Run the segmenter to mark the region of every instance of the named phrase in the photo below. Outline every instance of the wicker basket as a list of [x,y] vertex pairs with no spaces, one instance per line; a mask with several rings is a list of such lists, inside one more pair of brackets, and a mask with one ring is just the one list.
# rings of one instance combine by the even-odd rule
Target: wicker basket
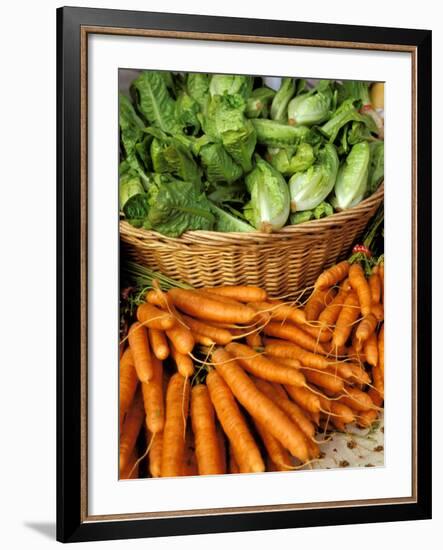
[[176,279],[184,281],[196,287],[222,285],[244,284],[257,285],[266,289],[271,296],[283,295],[312,285],[322,270],[347,257],[353,244],[362,234],[369,221],[383,200],[383,185],[378,191],[355,207],[328,217],[294,226],[288,226],[278,232],[270,234],[258,233],[224,233],[208,231],[193,231],[184,233],[180,238],[168,238],[154,231],[135,228],[125,221],[120,221],[120,233],[123,253],[135,261]]

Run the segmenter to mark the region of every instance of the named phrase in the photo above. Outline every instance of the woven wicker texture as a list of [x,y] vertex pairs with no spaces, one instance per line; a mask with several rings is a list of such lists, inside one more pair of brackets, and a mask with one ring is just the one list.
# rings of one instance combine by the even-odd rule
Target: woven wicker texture
[[383,185],[378,191],[355,207],[322,219],[287,227],[273,234],[255,233],[223,233],[208,231],[185,232],[180,238],[168,238],[154,231],[135,228],[125,221],[120,221],[120,233],[123,255],[141,264],[161,272],[170,277],[184,281],[196,287],[240,284],[257,285],[266,289],[270,296],[281,296],[312,285],[322,270],[347,257],[354,242],[361,237],[368,223],[383,200]]

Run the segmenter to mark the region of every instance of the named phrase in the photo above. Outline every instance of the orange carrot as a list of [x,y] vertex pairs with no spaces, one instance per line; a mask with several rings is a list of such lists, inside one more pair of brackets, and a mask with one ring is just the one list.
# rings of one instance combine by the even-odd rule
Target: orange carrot
[[340,347],[344,345],[348,339],[353,327],[353,325],[358,318],[360,313],[359,303],[358,298],[355,292],[351,292],[347,297],[336,322],[332,340],[334,347]]
[[218,446],[220,451],[220,461],[223,473],[227,473],[226,447],[226,442],[224,434],[220,424],[217,419],[215,420],[216,424],[216,433],[218,442]]
[[305,310],[306,318],[309,321],[317,320],[321,312],[331,303],[335,296],[335,289],[323,289],[325,290],[315,289],[312,293],[305,306]]
[[146,425],[150,432],[157,433],[163,430],[164,424],[164,407],[162,381],[163,381],[163,364],[155,357],[153,358],[154,376],[148,383],[142,383],[142,390],[144,405],[146,416]]
[[231,298],[241,302],[264,302],[267,298],[267,294],[265,290],[259,287],[253,286],[222,286],[218,287],[206,287],[203,289],[207,292]]
[[164,360],[168,357],[170,352],[166,337],[164,332],[157,329],[150,328],[148,331],[149,337],[149,341],[154,355],[160,360]]
[[285,303],[279,300],[273,300],[269,302],[260,302],[250,303],[250,307],[260,312],[266,312],[270,314],[273,320],[278,321],[291,321],[295,323],[302,324],[306,323],[306,316],[303,310],[291,305]]
[[382,369],[378,366],[379,367],[372,367],[372,374],[373,384],[375,388],[378,392],[380,394],[381,398],[384,398],[384,383],[383,376],[381,370]]
[[145,298],[146,302],[152,305],[157,306],[164,310],[171,311],[174,305],[173,301],[168,294],[163,292],[160,295],[157,290],[150,290],[146,293]]
[[216,343],[222,345],[227,344],[232,341],[232,334],[226,329],[220,328],[210,325],[186,315],[182,315],[183,320],[193,333],[198,333],[208,337]]
[[383,398],[378,391],[374,388],[370,388],[367,392],[371,399],[374,404],[378,407],[382,407],[383,403]]
[[138,306],[137,311],[137,318],[140,323],[147,327],[162,330],[168,330],[173,328],[176,324],[175,318],[171,315],[149,303],[143,303]]
[[384,317],[384,309],[382,304],[378,303],[376,304],[372,304],[371,307],[371,312],[376,318],[378,322],[383,321]]
[[196,455],[195,450],[195,443],[193,434],[189,426],[186,431],[185,446],[184,458],[183,471],[183,476],[195,476],[199,475]]
[[381,301],[384,305],[384,263],[380,263],[378,266],[378,274],[380,279],[381,287]]
[[119,395],[119,416],[120,432],[121,430],[125,415],[129,409],[137,388],[138,382],[138,378],[136,373],[130,348],[127,348],[124,352],[120,360]]
[[215,411],[224,431],[230,442],[230,447],[233,452],[240,471],[245,472],[262,472],[266,469],[256,443],[250,432],[245,420],[235,400],[231,390],[224,380],[216,370],[211,370],[206,377],[206,382]]
[[269,322],[264,328],[264,333],[269,336],[280,338],[284,340],[288,340],[311,352],[325,354],[325,352],[321,344],[314,338],[296,326],[289,323]]
[[154,371],[152,362],[152,358],[148,341],[147,332],[143,325],[138,322],[134,322],[130,327],[128,335],[129,346],[131,350],[135,368],[139,379],[142,382],[148,382],[153,377]]
[[189,382],[180,373],[175,373],[171,378],[168,385],[166,397],[166,416],[163,434],[162,456],[161,473],[162,477],[170,477],[183,475],[183,468],[185,448],[185,442],[186,420],[188,415],[189,397]]
[[258,433],[263,442],[269,457],[276,467],[278,471],[290,470],[292,465],[291,462],[291,458],[288,452],[276,438],[267,431],[261,423],[254,421]]
[[120,438],[120,446],[119,465],[120,471],[124,471],[127,466],[129,459],[134,448],[145,417],[141,392],[137,391],[124,421],[122,431]]
[[369,336],[374,332],[377,326],[377,320],[375,316],[370,312],[357,326],[355,335],[361,350],[364,342],[368,340]]
[[352,409],[342,403],[338,402],[339,401],[330,400],[326,397],[319,397],[321,404],[322,408],[330,412],[344,424],[349,424],[353,422],[355,418],[355,415]]
[[372,401],[368,394],[356,388],[351,387],[347,387],[346,390],[347,395],[341,396],[338,401],[346,405],[352,409],[358,411],[364,411],[369,410],[375,408]]
[[236,474],[240,473],[240,470],[234,455],[234,450],[232,445],[230,445],[229,448],[229,473],[232,474]]
[[331,340],[332,336],[332,332],[331,328],[325,325],[321,324],[317,326],[312,326],[306,323],[305,323],[301,325],[302,330],[311,336],[318,342],[322,343],[327,343]]
[[374,331],[366,341],[364,347],[364,354],[369,365],[376,367],[378,363],[378,348],[377,335]]
[[305,388],[301,388],[294,386],[289,385],[285,385],[285,388],[291,399],[303,409],[311,413],[316,413],[320,412],[321,408],[321,404],[318,395],[313,393],[309,389]]
[[270,355],[266,355],[266,356],[270,361],[274,362],[294,368],[299,369],[303,368],[303,366],[299,360],[295,359],[284,358]]
[[290,453],[301,461],[305,462],[310,458],[303,433],[275,403],[259,391],[253,382],[236,361],[228,362],[232,357],[228,352],[222,349],[217,349],[213,354],[213,360],[217,365],[217,369],[237,399],[255,420],[262,424],[265,429],[278,440]]
[[330,362],[323,356],[307,351],[293,343],[286,342],[281,340],[273,339],[265,339],[265,353],[266,355],[299,360],[304,366],[322,369],[326,369],[330,366]]
[[262,347],[262,340],[260,335],[257,331],[247,335],[246,338],[247,345],[253,349]]
[[318,320],[321,324],[321,326],[332,328],[336,321],[344,304],[346,298],[349,293],[349,282],[347,278],[346,280],[341,283],[339,290],[337,294],[334,298],[323,310],[319,315]]
[[363,367],[358,364],[354,363],[347,363],[352,372],[350,379],[350,381],[365,385],[371,382],[370,378],[368,374]]
[[172,299],[175,305],[184,312],[200,319],[225,323],[233,323],[250,324],[255,315],[255,311],[251,308],[243,304],[238,304],[221,303],[215,299],[209,298],[196,291],[186,290],[174,288],[169,290],[168,294]]
[[126,468],[120,471],[120,479],[124,480],[127,479],[134,479],[138,478],[139,469],[138,466],[139,465],[135,466],[137,459],[136,449],[134,448],[128,460]]
[[263,355],[259,355],[248,346],[238,343],[230,343],[224,348],[234,356],[242,367],[249,372],[260,378],[275,382],[300,386],[305,385],[305,379],[301,372],[293,368],[273,362]]
[[317,279],[315,283],[315,289],[325,289],[334,285],[335,285],[344,279],[347,275],[349,271],[350,266],[349,262],[345,260],[323,271]]
[[174,328],[166,331],[168,338],[171,342],[176,350],[180,353],[185,355],[189,353],[193,350],[195,344],[195,340],[190,330],[186,327],[181,324],[177,324]]
[[309,382],[318,386],[322,388],[325,388],[331,391],[338,393],[343,390],[344,384],[342,379],[329,372],[320,371],[316,370],[302,369],[302,371]]
[[221,474],[225,473],[222,462],[221,450],[219,447],[219,440],[217,435],[214,411],[207,386],[202,384],[198,384],[191,389],[191,413],[192,427],[195,439],[195,449],[198,467],[198,473],[201,475],[208,475]]
[[174,361],[177,367],[178,372],[184,377],[191,377],[194,373],[194,365],[192,360],[190,356],[181,353],[177,351],[174,345],[171,345],[171,354]]
[[371,304],[372,306],[371,293],[370,288],[368,282],[365,277],[364,271],[360,264],[356,263],[351,265],[349,272],[349,280],[350,284],[354,290],[357,294],[360,307],[363,316],[365,317],[371,313]]
[[370,428],[372,425],[376,420],[378,416],[378,412],[375,410],[370,410],[366,411],[360,412],[358,417],[357,418],[357,423],[360,427],[365,428]]
[[149,448],[149,454],[147,460],[149,471],[152,477],[161,477],[161,466],[162,454],[163,432],[159,432],[154,435],[147,430],[147,440]]
[[293,422],[298,425],[305,435],[309,438],[313,438],[315,434],[315,427],[300,407],[294,402],[289,400],[285,390],[279,385],[267,382],[258,378],[254,378],[254,382],[259,390],[268,397],[281,409],[282,409]]
[[370,276],[368,281],[370,289],[371,294],[371,298],[372,304],[377,304],[380,302],[381,294],[381,282],[378,274],[378,270],[376,271],[374,270]]
[[382,376],[384,376],[384,324],[383,324],[380,329],[378,336],[378,355],[379,361],[378,365],[380,369]]

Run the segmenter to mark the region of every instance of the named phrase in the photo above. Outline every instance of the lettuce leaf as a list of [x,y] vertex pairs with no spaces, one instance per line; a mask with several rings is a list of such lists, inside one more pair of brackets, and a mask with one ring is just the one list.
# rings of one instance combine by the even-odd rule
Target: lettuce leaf
[[198,103],[202,112],[205,112],[208,103],[210,98],[209,87],[209,78],[207,74],[201,73],[191,73],[187,75],[186,84],[188,94]]
[[140,111],[151,125],[159,128],[165,132],[170,134],[174,134],[180,131],[180,127],[175,117],[175,102],[169,94],[163,73],[159,71],[144,71],[133,81],[132,88],[136,93],[138,100],[138,106]]
[[200,111],[200,105],[189,95],[183,91],[179,93],[176,101],[175,110],[175,115],[177,120],[187,133],[194,135],[198,134],[200,128],[200,124],[197,115]]
[[308,140],[312,134],[309,128],[304,126],[293,126],[272,120],[259,118],[261,119],[250,119],[255,129],[258,143],[270,147],[296,147],[300,142]]
[[222,232],[252,232],[256,229],[251,225],[230,213],[216,206],[215,204],[211,203],[211,209],[215,216],[215,223],[214,230]]
[[120,209],[128,220],[134,225],[140,226],[147,215],[148,211],[148,206],[147,195],[139,177],[133,171],[129,170],[124,172],[120,177],[119,186],[119,201]]
[[147,217],[144,223],[145,228],[154,230],[171,237],[178,237],[187,230],[210,230],[214,227],[215,218],[212,212],[210,203],[198,185],[189,181],[182,181],[169,177],[156,177],[150,188],[148,201],[149,209]]
[[226,182],[230,183],[233,182],[241,177],[243,172],[241,167],[235,162],[225,149],[221,143],[210,143],[200,148],[200,158],[205,171],[206,176],[209,182]]
[[228,94],[229,95],[237,94],[241,96],[246,100],[251,94],[253,86],[253,77],[241,75],[221,75],[215,74],[211,77],[209,89],[211,96]]

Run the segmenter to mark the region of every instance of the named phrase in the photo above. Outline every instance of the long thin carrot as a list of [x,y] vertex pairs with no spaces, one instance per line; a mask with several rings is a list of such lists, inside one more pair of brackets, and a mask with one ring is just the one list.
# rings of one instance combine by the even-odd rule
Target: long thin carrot
[[148,341],[147,332],[143,325],[138,322],[134,322],[130,327],[128,335],[129,346],[131,350],[135,368],[139,379],[142,382],[148,382],[153,377],[154,373],[152,358]]
[[138,464],[136,465],[137,460],[137,456],[135,448],[134,448],[129,458],[125,469],[120,470],[120,479],[124,480],[127,479],[134,479],[138,478],[139,469],[138,468]]
[[316,353],[324,354],[326,353],[321,343],[311,336],[295,325],[288,323],[282,324],[278,322],[269,322],[264,328],[264,332],[266,335],[285,340],[288,340],[311,352]]
[[357,295],[354,291],[348,294],[348,295],[337,319],[332,340],[334,346],[338,348],[346,344],[353,327],[353,325],[358,318],[360,313],[359,303]]
[[384,397],[384,382],[383,375],[379,366],[375,367],[372,367],[372,374],[373,384],[375,388],[383,399]]
[[193,433],[189,426],[188,427],[186,432],[185,445],[183,471],[183,476],[195,476],[199,475],[196,455],[195,450],[195,442]]
[[370,276],[368,281],[370,289],[371,295],[371,300],[373,304],[377,304],[380,302],[381,294],[381,282],[378,273],[378,269],[377,271],[374,269]]
[[134,448],[144,420],[145,416],[141,391],[137,391],[124,421],[122,431],[120,438],[120,444],[119,465],[120,471],[124,471],[127,466],[129,459]]
[[278,471],[292,470],[291,457],[288,452],[278,440],[273,435],[268,432],[262,424],[256,421],[255,424],[257,431],[261,438],[268,454],[272,462],[275,464]]
[[360,350],[363,346],[363,343],[368,340],[370,336],[375,330],[377,326],[377,320],[375,316],[370,312],[357,326],[355,334],[357,341],[360,346]]
[[235,357],[239,363],[244,369],[258,377],[269,381],[300,386],[305,385],[305,379],[299,370],[276,363],[270,360],[266,357],[262,355],[257,355],[257,353],[246,345],[238,343],[231,343],[224,348]]
[[344,384],[342,379],[329,372],[315,370],[305,369],[301,369],[306,378],[308,382],[312,383],[321,388],[325,388],[331,391],[338,393],[342,391],[344,387]]
[[166,397],[166,417],[163,434],[162,458],[161,473],[162,477],[171,477],[183,475],[184,456],[185,446],[185,429],[189,403],[189,382],[180,373],[175,373],[171,378],[168,385]]
[[331,363],[324,356],[307,351],[295,344],[281,340],[273,339],[266,339],[264,351],[266,355],[299,360],[304,366],[322,369],[325,369],[329,367]]
[[229,473],[232,474],[236,474],[240,473],[240,469],[238,464],[234,455],[234,450],[232,445],[229,445]]
[[220,462],[224,473],[227,473],[228,469],[227,462],[227,457],[226,440],[223,431],[220,424],[216,418],[216,432],[218,441],[218,445],[220,452]]
[[150,328],[148,331],[150,345],[153,353],[159,360],[163,361],[168,357],[170,352],[166,337],[164,332],[157,329]]
[[330,400],[326,397],[319,397],[321,404],[322,408],[329,411],[334,414],[334,416],[340,419],[343,424],[349,424],[353,422],[355,418],[355,414],[352,409],[344,404],[334,400]]
[[349,272],[349,280],[350,284],[354,290],[357,294],[362,314],[365,317],[371,313],[371,307],[372,303],[371,294],[370,288],[368,282],[365,277],[363,269],[361,265],[357,263],[351,265]]
[[149,470],[151,476],[156,478],[161,476],[162,447],[163,443],[163,432],[159,432],[154,435],[147,430],[147,439],[149,450],[147,461]]
[[212,355],[214,361],[217,365],[216,369],[221,375],[237,399],[255,420],[261,423],[267,431],[271,433],[290,453],[301,461],[306,462],[309,458],[309,453],[306,446],[303,433],[275,403],[259,391],[253,382],[236,361],[229,362],[232,357],[226,350],[219,348]]
[[241,302],[262,302],[267,300],[267,294],[265,290],[256,286],[239,286],[229,286],[209,287],[205,287],[205,291],[212,293],[231,298]]
[[374,331],[366,341],[364,345],[364,349],[363,349],[367,362],[370,365],[374,367],[378,365],[378,348],[377,335]]
[[216,428],[214,411],[207,386],[202,384],[198,384],[191,389],[191,415],[192,425],[195,441],[195,449],[198,467],[198,471],[200,475],[212,475],[225,473],[222,462],[222,457]]
[[335,285],[344,279],[347,275],[349,271],[350,266],[349,262],[345,260],[327,269],[320,274],[316,281],[314,285],[315,289],[325,289],[334,285]]
[[363,392],[357,388],[351,387],[347,387],[346,390],[347,395],[341,396],[338,400],[352,409],[358,411],[364,411],[369,410],[374,408],[373,402],[367,393]]
[[154,376],[148,383],[142,383],[142,390],[144,405],[146,416],[146,423],[147,427],[151,433],[157,433],[163,430],[164,424],[164,409],[163,390],[162,386],[163,380],[163,366],[161,361],[154,357],[152,361],[154,369]]
[[378,416],[378,412],[375,410],[368,410],[370,411],[366,411],[360,412],[360,413],[357,419],[357,423],[360,427],[365,428],[370,428],[375,421],[376,421]]
[[177,351],[174,345],[171,345],[171,355],[177,367],[178,372],[184,377],[191,377],[194,373],[194,364],[190,356],[181,353]]
[[383,321],[384,317],[384,308],[382,304],[380,303],[373,304],[371,306],[371,312],[376,318],[379,322]]
[[334,298],[323,310],[319,315],[318,320],[322,326],[331,328],[335,323],[344,304],[346,298],[350,291],[350,287],[348,279],[347,279],[340,284],[339,290],[337,294]]
[[192,352],[195,344],[195,340],[193,335],[191,331],[186,327],[178,323],[174,328],[166,331],[167,336],[177,351],[185,355]]
[[383,398],[380,394],[375,388],[371,387],[367,392],[370,397],[372,401],[377,407],[381,407],[383,404]]
[[313,438],[315,434],[315,427],[300,407],[294,402],[289,400],[285,390],[279,385],[267,382],[255,377],[254,382],[259,390],[268,397],[286,413],[291,418],[294,423],[298,425],[305,435],[309,438]]
[[251,308],[243,304],[224,304],[214,299],[205,296],[195,291],[179,289],[171,289],[168,293],[177,307],[184,312],[199,319],[203,319],[226,323],[236,323],[247,324],[251,322],[255,315],[255,311]]
[[319,413],[321,409],[321,404],[318,395],[313,393],[309,389],[302,387],[302,388],[294,386],[289,385],[285,385],[285,388],[291,399],[303,409],[311,413]]
[[382,376],[384,376],[384,324],[383,324],[380,329],[378,336],[378,355],[379,361],[378,365],[380,369]]
[[226,345],[232,341],[232,334],[229,330],[222,328],[216,327],[193,318],[189,316],[183,314],[182,316],[183,320],[193,333],[198,333],[208,337],[216,343],[222,345]]
[[252,332],[246,336],[246,341],[247,345],[253,349],[257,348],[261,348],[263,343],[260,334],[257,332]]
[[129,409],[137,388],[138,382],[138,378],[136,373],[130,348],[126,348],[120,360],[119,379],[119,419],[120,431],[121,431],[125,415]]
[[149,303],[143,303],[138,306],[137,311],[137,318],[140,323],[147,327],[162,330],[167,330],[171,329],[176,325],[176,321],[173,316]]
[[257,445],[235,400],[232,392],[224,380],[216,370],[211,370],[206,377],[206,382],[215,411],[224,431],[230,442],[230,447],[233,451],[238,465],[242,472],[263,472],[265,467]]
[[295,323],[302,324],[306,323],[306,317],[305,312],[301,309],[278,300],[274,300],[267,302],[256,302],[250,303],[250,306],[257,311],[262,312],[268,312],[274,321],[291,321]]
[[307,302],[305,306],[305,311],[307,321],[312,321],[317,320],[320,314],[334,298],[336,293],[334,289],[315,289],[312,293]]

